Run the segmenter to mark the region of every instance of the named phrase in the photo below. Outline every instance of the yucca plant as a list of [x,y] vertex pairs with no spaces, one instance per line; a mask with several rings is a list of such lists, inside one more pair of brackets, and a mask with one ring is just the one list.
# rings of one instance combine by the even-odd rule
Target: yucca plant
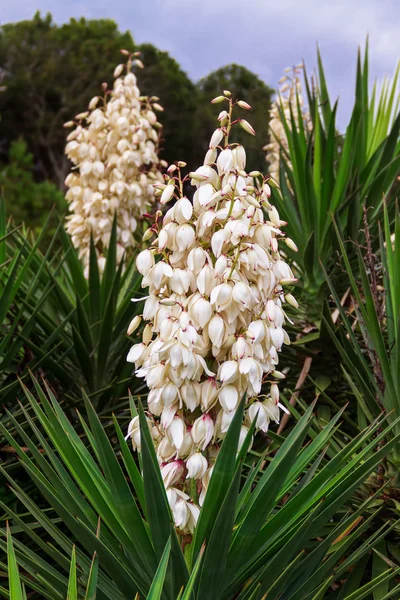
[[2,255],[0,278],[0,322],[4,332],[0,342],[0,374],[2,386],[1,395],[4,401],[12,400],[18,384],[16,376],[28,378],[27,367],[34,372],[43,372],[63,393],[70,401],[79,396],[82,385],[96,406],[100,409],[126,395],[128,386],[132,379],[132,368],[125,360],[130,344],[126,332],[138,309],[138,305],[130,301],[132,295],[140,295],[140,275],[135,271],[133,258],[117,265],[116,238],[116,223],[113,228],[104,273],[100,275],[94,245],[90,250],[89,276],[85,279],[84,268],[71,241],[60,224],[46,252],[41,253],[40,244],[45,231],[32,243],[29,233],[6,225],[3,211],[0,226],[0,247]]
[[[194,536],[182,535],[175,530],[145,414],[139,404],[142,446],[140,470],[115,418],[114,422],[119,451],[115,451],[89,400],[85,397],[88,421],[82,421],[88,445],[77,435],[48,385],[45,392],[34,379],[34,384],[39,400],[24,386],[27,404],[35,415],[35,422],[25,408],[28,432],[10,415],[17,433],[14,437],[1,425],[2,433],[15,449],[22,464],[46,500],[46,504],[35,502],[3,471],[23,508],[20,514],[1,503],[5,517],[12,522],[16,558],[24,584],[36,598],[65,599],[68,595],[70,559],[77,569],[76,579],[77,597],[83,599],[92,570],[92,556],[98,557],[97,598],[130,599],[137,594],[139,598],[244,600],[267,598],[300,600],[323,598],[362,599],[381,589],[379,600],[388,599],[400,589],[395,576],[399,571],[394,558],[374,552],[386,536],[395,535],[396,522],[386,522],[377,531],[371,526],[376,511],[366,518],[365,512],[380,492],[360,503],[354,492],[398,442],[398,435],[390,436],[384,418],[377,419],[330,460],[325,459],[326,448],[339,422],[340,413],[311,441],[302,448],[313,413],[313,405],[308,409],[272,459],[261,458],[243,480],[241,475],[246,446],[236,455],[245,400],[240,405],[219,453]],[[375,576],[371,578],[365,564],[371,554]],[[7,551],[6,528],[0,546]],[[43,540],[43,531],[50,539],[49,543]]]
[[299,252],[293,256],[306,294],[304,299],[307,305],[308,318],[318,320],[323,298],[322,289],[325,281],[324,268],[330,271],[334,264],[333,258],[336,247],[336,236],[332,226],[332,216],[345,237],[349,236],[354,240],[359,239],[363,215],[362,207],[365,201],[372,210],[369,214],[371,226],[375,225],[382,201],[385,196],[393,209],[393,190],[400,165],[400,126],[399,97],[397,88],[400,66],[398,66],[392,83],[386,81],[379,94],[375,84],[370,97],[369,93],[369,68],[367,43],[363,63],[359,52],[358,57],[354,107],[344,135],[339,135],[337,121],[338,100],[332,107],[321,58],[318,51],[318,76],[312,82],[304,69],[305,87],[312,127],[302,119],[302,107],[298,101],[295,110],[290,106],[289,115],[279,111],[288,142],[288,151],[281,143],[280,188],[274,190],[274,200],[280,213],[287,222],[287,234],[298,243]]
[[[340,326],[336,331],[329,319],[324,322],[341,356],[344,375],[358,404],[358,422],[361,429],[372,422],[383,409],[388,413],[388,420],[394,422],[400,413],[400,276],[398,267],[400,259],[400,213],[396,210],[394,228],[391,229],[387,207],[384,204],[383,217],[383,230],[379,229],[379,251],[375,254],[372,250],[367,227],[367,248],[356,247],[358,278],[354,274],[354,267],[350,260],[348,247],[346,247],[336,227],[336,232],[345,271],[347,275],[351,291],[351,311],[343,307],[330,277],[326,275],[330,290],[340,314]],[[391,455],[397,470],[400,463],[400,447],[396,445]],[[393,434],[399,431],[398,426],[393,429]]]

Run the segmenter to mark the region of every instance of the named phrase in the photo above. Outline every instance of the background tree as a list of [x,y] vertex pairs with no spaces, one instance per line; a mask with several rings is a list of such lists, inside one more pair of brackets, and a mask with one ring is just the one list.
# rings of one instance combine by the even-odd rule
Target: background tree
[[120,33],[115,22],[107,19],[95,20],[71,19],[69,23],[57,26],[49,13],[43,18],[38,11],[33,19],[4,25],[0,29],[0,71],[5,75],[2,84],[5,88],[0,97],[2,150],[7,152],[13,139],[23,136],[33,154],[38,172],[43,179],[53,179],[61,190],[68,167],[68,162],[64,154],[65,139],[66,135],[63,123],[85,109],[89,100],[98,93],[101,83],[107,81],[110,85],[115,66],[120,62],[120,48],[133,51],[134,43],[130,32]]
[[[63,194],[52,181],[37,181],[35,177],[34,157],[28,150],[26,141],[21,138],[11,143],[7,164],[0,165],[0,193],[4,195],[8,212],[12,215],[15,224],[25,223],[38,233],[48,216],[51,209],[55,206],[62,211],[66,206]],[[47,240],[51,233],[51,228],[48,233]]]
[[238,126],[233,133],[232,141],[243,143],[246,139],[246,150],[248,158],[248,166],[252,169],[265,170],[265,153],[262,149],[268,140],[268,115],[274,90],[267,85],[256,75],[244,67],[236,64],[230,64],[215,71],[199,81],[197,85],[198,93],[198,121],[201,126],[200,131],[201,143],[197,147],[201,156],[207,148],[210,132],[214,129],[216,111],[224,109],[222,105],[211,105],[210,100],[219,95],[223,89],[231,91],[234,98],[239,98],[249,103],[253,107],[249,114],[249,118],[256,132],[256,136],[249,141],[249,136]]
[[138,73],[138,82],[141,92],[145,95],[158,95],[161,103],[165,110],[159,117],[163,125],[163,130],[162,157],[169,163],[185,158],[190,164],[195,157],[193,152],[196,123],[196,110],[198,103],[198,92],[195,85],[182,70],[177,62],[166,52],[161,51],[151,44],[143,44],[138,47],[145,68]]

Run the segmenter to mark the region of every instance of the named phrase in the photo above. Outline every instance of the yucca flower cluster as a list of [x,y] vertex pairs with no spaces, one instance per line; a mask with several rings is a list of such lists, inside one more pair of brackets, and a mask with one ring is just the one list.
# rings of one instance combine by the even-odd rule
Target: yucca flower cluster
[[107,85],[103,84],[104,95],[95,97],[89,103],[88,111],[77,115],[74,120],[66,123],[67,127],[75,126],[67,139],[66,154],[75,166],[64,182],[68,188],[66,196],[71,214],[67,218],[67,229],[86,267],[89,259],[90,239],[92,234],[98,257],[100,271],[104,269],[105,253],[109,245],[114,217],[117,221],[117,257],[119,262],[124,253],[136,244],[134,234],[138,226],[138,218],[147,211],[154,197],[154,183],[163,181],[160,169],[164,164],[158,157],[160,126],[155,111],[163,111],[156,97],[149,98],[140,94],[135,74],[131,70],[133,66],[143,66],[136,53],[128,54],[127,63],[118,65],[114,73],[115,80],[112,91],[107,89]]
[[[277,381],[285,376],[277,370],[279,350],[290,340],[284,328],[286,301],[297,307],[295,298],[284,291],[284,286],[295,281],[292,271],[279,254],[279,240],[296,250],[294,243],[283,235],[281,227],[285,224],[270,201],[271,190],[267,179],[258,172],[246,172],[246,153],[242,145],[228,143],[232,125],[241,125],[248,133],[255,134],[251,126],[245,119],[233,119],[233,107],[251,108],[245,101],[234,102],[227,91],[212,102],[226,102],[228,107],[219,114],[219,128],[213,133],[203,165],[183,179],[180,170],[186,163],[177,163],[168,169],[170,177],[161,191],[161,203],[174,202],[160,223],[157,218],[152,228],[157,237],[150,247],[139,254],[136,263],[149,294],[145,300],[143,318],[147,322],[141,342],[131,348],[127,360],[135,363],[137,376],[145,378],[148,388],[148,417],[162,474],[177,527],[184,532],[192,532],[205,496],[216,456],[243,394],[246,393],[246,409],[240,440],[242,444],[253,420],[260,431],[267,432],[271,421],[279,423],[280,405]],[[140,449],[139,423],[136,417],[130,424],[127,437],[132,437],[134,448]],[[195,189],[192,203],[182,192],[188,177]],[[127,333],[131,333],[139,324],[141,317],[136,317]]]
[[[266,159],[269,164],[269,172],[275,181],[279,183],[280,152],[284,152],[288,157],[289,151],[287,137],[280,110],[282,111],[290,131],[292,126],[291,117],[291,113],[297,128],[299,123],[299,118],[303,120],[309,130],[311,127],[311,121],[310,116],[305,108],[305,104],[302,92],[302,87],[300,75],[303,68],[302,63],[294,67],[289,67],[284,70],[285,74],[278,82],[281,86],[277,96],[270,109],[269,119],[270,142],[263,148],[267,152]],[[298,105],[300,105],[301,115],[299,115]],[[287,161],[290,167],[290,160]]]

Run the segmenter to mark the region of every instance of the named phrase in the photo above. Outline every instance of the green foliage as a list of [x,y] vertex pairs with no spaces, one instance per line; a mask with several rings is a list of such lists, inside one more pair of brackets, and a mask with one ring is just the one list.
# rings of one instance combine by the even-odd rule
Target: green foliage
[[[139,406],[142,446],[142,474],[138,469],[116,419],[114,423],[121,456],[119,460],[89,400],[85,398],[88,422],[85,426],[86,443],[74,430],[49,387],[44,391],[34,379],[34,385],[38,400],[24,385],[27,407],[24,411],[28,426],[23,428],[13,419],[16,437],[0,424],[2,433],[17,453],[22,464],[46,500],[46,505],[36,502],[3,470],[15,495],[31,516],[26,518],[1,503],[7,517],[13,521],[15,552],[22,580],[27,587],[52,600],[83,597],[93,572],[92,557],[95,553],[98,598],[165,598],[261,599],[266,594],[273,600],[284,598],[295,600],[319,598],[334,584],[340,587],[353,576],[353,567],[374,549],[382,548],[381,541],[396,524],[387,523],[377,530],[371,528],[373,515],[361,520],[374,497],[356,505],[353,498],[358,487],[397,442],[397,436],[385,443],[389,431],[380,418],[346,446],[330,462],[323,458],[339,415],[301,452],[312,417],[313,405],[308,409],[267,466],[257,465],[260,475],[244,496],[239,491],[242,458],[236,457],[244,400],[238,410],[219,453],[204,506],[193,540],[184,555],[173,525],[158,465],[143,409]],[[400,569],[393,560],[385,558],[384,568],[374,568],[374,578],[354,593],[341,594],[347,600],[365,597],[387,581],[387,591],[394,587],[394,576]],[[28,451],[23,451],[16,436],[20,437]],[[50,544],[43,541],[44,531],[52,540]],[[0,545],[5,552],[8,543],[3,539]],[[384,593],[378,600],[391,597]],[[58,528],[59,518],[65,527]],[[30,417],[28,407],[36,417]]]
[[65,205],[63,195],[51,181],[36,182],[34,175],[34,161],[32,153],[28,152],[27,143],[22,138],[12,142],[9,151],[8,162],[0,167],[0,189],[13,215],[13,219],[16,224],[26,223],[37,232],[42,228],[51,210],[55,206],[62,210]]
[[[388,419],[394,421],[400,414],[400,275],[399,271],[400,251],[400,214],[396,209],[395,224],[392,232],[389,221],[387,208],[384,204],[383,219],[383,230],[379,232],[379,251],[376,256],[373,252],[368,238],[367,252],[356,246],[358,279],[353,275],[354,268],[349,259],[349,255],[337,229],[339,247],[350,286],[355,316],[348,314],[342,305],[330,278],[326,275],[330,290],[340,314],[340,326],[336,332],[332,323],[326,320],[324,321],[341,356],[344,374],[359,405],[358,421],[361,428],[373,420],[383,409],[388,413]],[[398,446],[392,454],[398,469],[400,462],[400,448]]]
[[268,123],[271,100],[274,91],[253,73],[243,66],[231,64],[217,70],[200,80],[197,85],[199,93],[197,121],[199,128],[198,138],[196,144],[199,153],[197,163],[202,165],[202,160],[208,148],[210,135],[215,128],[215,119],[218,108],[223,105],[210,105],[210,99],[220,95],[222,90],[230,90],[234,98],[238,98],[248,103],[252,108],[249,112],[249,119],[256,132],[256,137],[251,137],[238,126],[232,130],[232,141],[246,145],[247,161],[247,171],[256,170],[265,171],[265,153],[262,149],[268,138]]
[[[354,108],[344,136],[338,135],[336,121],[337,101],[332,108],[326,84],[321,58],[318,53],[318,86],[312,86],[305,73],[305,78],[309,108],[312,121],[312,131],[308,132],[301,118],[297,130],[293,112],[288,118],[281,112],[289,146],[289,154],[282,148],[280,190],[274,190],[273,200],[282,216],[288,223],[287,232],[297,243],[299,250],[295,257],[300,279],[309,298],[309,310],[320,309],[322,303],[314,304],[325,281],[323,268],[331,270],[336,247],[336,236],[332,224],[333,216],[344,236],[355,240],[359,239],[363,216],[362,208],[365,201],[372,209],[369,215],[371,226],[375,225],[383,198],[391,199],[400,164],[400,121],[399,104],[394,92],[398,75],[398,70],[392,88],[388,85],[384,87],[378,99],[375,87],[370,100],[369,96],[368,47],[367,45],[363,64],[359,55],[358,60]],[[299,116],[302,111],[298,105]]]
[[[132,383],[132,366],[125,360],[131,343],[126,335],[128,325],[139,309],[139,303],[131,303],[131,296],[140,295],[140,278],[134,267],[134,256],[116,268],[116,246],[115,225],[109,249],[104,273],[101,279],[94,248],[92,248],[88,279],[85,278],[84,270],[70,239],[59,224],[44,254],[39,249],[46,232],[46,225],[38,238],[32,240],[26,232],[5,226],[4,202],[1,201],[4,227],[0,231],[0,249],[4,259],[0,267],[0,325],[2,332],[0,340],[0,378],[2,399],[12,402],[18,383],[16,377],[28,378],[28,368],[35,372],[40,369],[63,396],[73,402],[83,386],[98,409],[114,403],[127,393],[128,386]],[[58,242],[63,246],[54,251]]]

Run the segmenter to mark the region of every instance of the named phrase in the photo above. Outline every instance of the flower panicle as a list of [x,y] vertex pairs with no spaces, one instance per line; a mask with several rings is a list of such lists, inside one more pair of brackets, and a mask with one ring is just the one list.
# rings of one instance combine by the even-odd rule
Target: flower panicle
[[67,217],[67,230],[87,269],[90,250],[90,240],[93,235],[100,271],[104,268],[106,251],[109,246],[114,217],[117,222],[117,258],[119,263],[125,253],[130,251],[135,244],[135,232],[138,228],[141,216],[154,202],[154,185],[163,182],[162,170],[163,162],[158,157],[161,126],[157,119],[156,112],[162,110],[157,98],[141,96],[136,77],[131,70],[133,66],[140,66],[137,53],[124,53],[128,63],[118,65],[114,72],[115,81],[111,90],[103,83],[103,95],[92,98],[86,112],[78,114],[73,121],[69,121],[66,126],[74,128],[67,137],[66,154],[74,165],[65,182],[68,189],[66,195],[70,213]]
[[[148,290],[143,311],[143,320],[147,322],[141,341],[131,348],[127,360],[135,364],[137,377],[144,378],[149,389],[148,416],[152,423],[153,439],[176,525],[183,533],[191,533],[207,490],[215,459],[242,397],[246,394],[245,414],[240,433],[240,446],[244,441],[251,425],[256,419],[256,428],[266,433],[272,421],[278,424],[281,407],[277,382],[285,377],[277,367],[282,346],[290,342],[285,326],[287,302],[294,307],[297,301],[284,287],[296,279],[280,253],[280,246],[286,239],[281,227],[285,225],[271,201],[270,176],[263,177],[258,171],[246,173],[246,153],[243,146],[229,141],[231,128],[243,122],[233,116],[234,101],[226,91],[213,103],[228,102],[223,124],[213,132],[204,164],[183,177],[180,162],[168,169],[169,181],[159,188],[162,203],[168,207],[164,216],[154,226],[154,238],[150,246],[138,255],[136,265],[143,277],[142,286]],[[192,201],[185,195],[189,182],[193,189]],[[134,446],[138,447],[137,434],[132,433]],[[294,250],[295,244],[290,239],[289,246]]]

